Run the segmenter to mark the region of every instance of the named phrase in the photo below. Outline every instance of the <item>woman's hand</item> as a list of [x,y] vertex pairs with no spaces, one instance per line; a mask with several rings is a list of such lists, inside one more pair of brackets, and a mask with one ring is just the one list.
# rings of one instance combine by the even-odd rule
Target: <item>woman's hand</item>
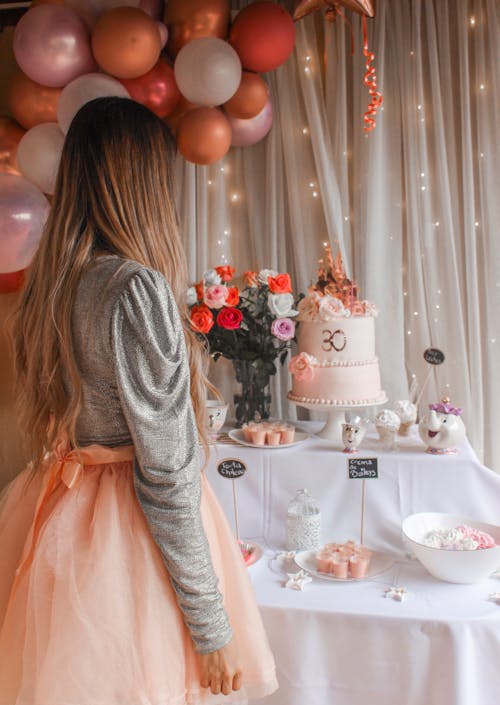
[[198,654],[200,670],[200,683],[203,688],[210,688],[213,694],[222,694],[227,695],[233,691],[240,690],[242,683],[242,672],[239,662],[239,658],[233,639],[227,645],[216,651],[206,654]]

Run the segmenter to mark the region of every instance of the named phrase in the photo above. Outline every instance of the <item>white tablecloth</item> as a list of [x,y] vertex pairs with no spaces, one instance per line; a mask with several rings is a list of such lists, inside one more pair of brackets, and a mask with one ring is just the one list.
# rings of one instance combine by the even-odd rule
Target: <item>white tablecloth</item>
[[[490,523],[500,523],[500,477],[479,464],[467,442],[456,456],[434,456],[423,453],[424,447],[415,435],[402,440],[398,452],[383,452],[373,434],[364,442],[360,456],[378,457],[379,479],[366,480],[365,544],[394,554],[397,562],[389,571],[369,581],[339,583],[316,579],[301,593],[284,588],[284,574],[298,570],[294,564],[284,564],[274,558],[276,550],[284,547],[285,515],[288,502],[298,488],[305,487],[320,501],[324,540],[359,539],[361,481],[347,479],[347,457],[327,441],[313,438],[290,449],[268,450],[222,445],[214,447],[207,474],[232,523],[234,515],[231,482],[217,475],[216,463],[224,458],[238,458],[248,466],[245,476],[236,481],[240,535],[258,540],[266,549],[265,557],[249,569],[277,664],[280,690],[264,702],[274,705],[495,705],[500,699],[500,606],[488,599],[491,592],[500,591],[500,577],[478,585],[453,585],[435,580],[416,561],[408,559],[401,537],[401,521],[409,514],[420,511],[452,512]],[[386,589],[392,585],[405,586],[412,594],[401,603],[383,596]]]

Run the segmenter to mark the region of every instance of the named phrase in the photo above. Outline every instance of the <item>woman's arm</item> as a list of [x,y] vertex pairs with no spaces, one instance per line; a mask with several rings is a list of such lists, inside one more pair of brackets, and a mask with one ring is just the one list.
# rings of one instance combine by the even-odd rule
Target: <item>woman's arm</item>
[[115,376],[122,407],[135,447],[134,481],[136,493],[153,537],[160,549],[186,623],[192,635],[196,651],[206,654],[223,648],[231,640],[231,631],[211,561],[209,549],[200,514],[200,453],[190,394],[189,368],[181,320],[171,291],[162,275],[144,268],[132,277],[117,303],[112,318],[111,341],[115,363]]

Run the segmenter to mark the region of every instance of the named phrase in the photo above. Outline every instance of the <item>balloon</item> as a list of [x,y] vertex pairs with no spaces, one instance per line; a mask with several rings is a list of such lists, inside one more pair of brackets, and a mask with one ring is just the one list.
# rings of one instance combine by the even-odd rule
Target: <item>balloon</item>
[[139,7],[139,0],[65,0],[64,4],[75,10],[86,22],[91,29],[94,26],[100,15],[107,11],[116,7],[124,6]]
[[15,121],[7,117],[0,117],[0,172],[8,173],[19,174],[19,170],[16,157],[18,145],[25,132]]
[[8,108],[15,120],[26,129],[30,128],[43,122],[54,122],[57,118],[56,108],[62,89],[46,87],[36,83],[19,70],[12,78],[8,92]]
[[164,3],[163,0],[140,0],[138,7],[155,19],[160,19],[162,15]]
[[230,147],[231,139],[231,130],[228,120],[218,108],[201,107],[188,111],[179,122],[177,133],[177,141],[179,150],[186,160],[199,165],[206,165],[215,162],[224,156]]
[[38,187],[41,191],[47,194],[54,194],[56,176],[64,141],[64,136],[56,122],[40,124],[32,128],[24,135],[19,144],[17,156],[20,170],[23,176]]
[[241,64],[237,54],[231,46],[224,40],[212,37],[204,37],[190,41],[180,50],[174,64],[175,77],[180,91],[191,102],[205,106],[213,106],[222,104],[231,98],[237,90],[241,80]]
[[92,48],[96,59],[100,67],[105,71],[118,78],[136,78],[151,70],[158,61],[161,49],[161,40],[156,21],[140,9],[131,7],[117,7],[103,14],[96,23],[92,33]]
[[23,285],[25,281],[25,270],[20,270],[20,271],[2,274],[0,274],[0,294],[4,294],[13,293],[19,290]]
[[229,41],[238,53],[243,67],[258,72],[265,72],[273,70],[285,62],[293,50],[295,41],[295,28],[292,18],[289,13],[275,2],[261,1],[248,5],[239,12],[235,19],[230,32]]
[[30,9],[19,21],[14,32],[13,48],[16,59],[21,69],[35,82],[50,87],[62,87],[78,76],[93,70],[96,66],[90,48],[89,32],[86,24],[74,11],[67,7],[51,4],[43,4]]
[[262,111],[256,116],[249,119],[243,120],[229,116],[228,117],[232,132],[231,146],[242,147],[251,146],[259,141],[268,133],[272,126],[273,116],[272,105],[269,99]]
[[33,185],[22,176],[0,173],[0,273],[8,273],[17,272],[27,267],[30,263],[38,246],[49,211],[49,204],[45,196]]
[[181,48],[189,42],[200,37],[212,37],[225,38],[227,34],[230,12],[228,0],[167,0],[164,16],[164,21],[169,29],[169,39],[167,47],[170,56],[175,57]]
[[318,10],[328,8],[327,12],[332,13],[334,18],[340,8],[343,6],[360,14],[370,17],[374,17],[375,13],[374,0],[300,0],[295,9],[292,18],[296,21]]
[[104,74],[92,73],[77,78],[62,90],[57,109],[57,117],[61,130],[66,133],[74,116],[84,104],[98,97],[115,96],[129,98],[130,96],[125,87],[117,80]]
[[173,112],[177,105],[181,96],[174,77],[174,71],[168,63],[166,59],[161,58],[153,69],[141,77],[134,79],[122,79],[121,83],[125,86],[132,99],[144,105],[161,118],[168,116]]
[[190,102],[180,93],[180,98],[175,109],[165,120],[169,127],[171,131],[175,134],[177,133],[178,125],[182,117],[189,111],[200,107]]
[[168,30],[166,26],[163,22],[157,21],[156,23],[159,33],[160,37],[161,47],[163,49],[167,42],[168,38]]
[[224,109],[226,113],[236,118],[247,119],[254,117],[263,109],[268,100],[268,87],[264,80],[257,74],[249,72],[243,72],[241,82],[238,89],[231,99],[224,104]]

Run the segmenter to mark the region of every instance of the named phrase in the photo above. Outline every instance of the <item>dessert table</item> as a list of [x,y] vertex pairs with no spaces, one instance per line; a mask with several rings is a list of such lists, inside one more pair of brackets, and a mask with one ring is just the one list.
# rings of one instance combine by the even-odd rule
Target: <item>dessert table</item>
[[[300,569],[291,559],[277,553],[285,548],[286,508],[298,488],[306,487],[321,505],[323,541],[360,540],[361,481],[348,479],[347,458],[336,444],[313,436],[299,445],[281,449],[260,449],[217,443],[212,449],[207,475],[229,519],[234,526],[233,483],[217,474],[217,463],[226,458],[240,459],[248,468],[244,476],[235,481],[240,536],[257,541],[264,549],[264,556],[249,569],[277,665],[280,690],[265,700],[270,705],[492,705],[497,702],[500,685],[500,605],[489,597],[500,590],[500,575],[477,585],[458,585],[437,581],[408,553],[401,536],[401,523],[407,515],[422,511],[447,512],[498,525],[500,516],[500,477],[480,464],[466,441],[456,455],[438,456],[426,454],[414,428],[410,437],[400,439],[397,451],[382,450],[375,433],[368,434],[357,457],[377,458],[379,478],[366,480],[364,543],[372,548],[392,554],[395,562],[387,572],[362,581],[336,582],[315,578],[300,591],[284,588],[288,574]],[[392,587],[408,590],[402,602],[385,593]],[[299,426],[311,432],[319,427],[311,423]]]

